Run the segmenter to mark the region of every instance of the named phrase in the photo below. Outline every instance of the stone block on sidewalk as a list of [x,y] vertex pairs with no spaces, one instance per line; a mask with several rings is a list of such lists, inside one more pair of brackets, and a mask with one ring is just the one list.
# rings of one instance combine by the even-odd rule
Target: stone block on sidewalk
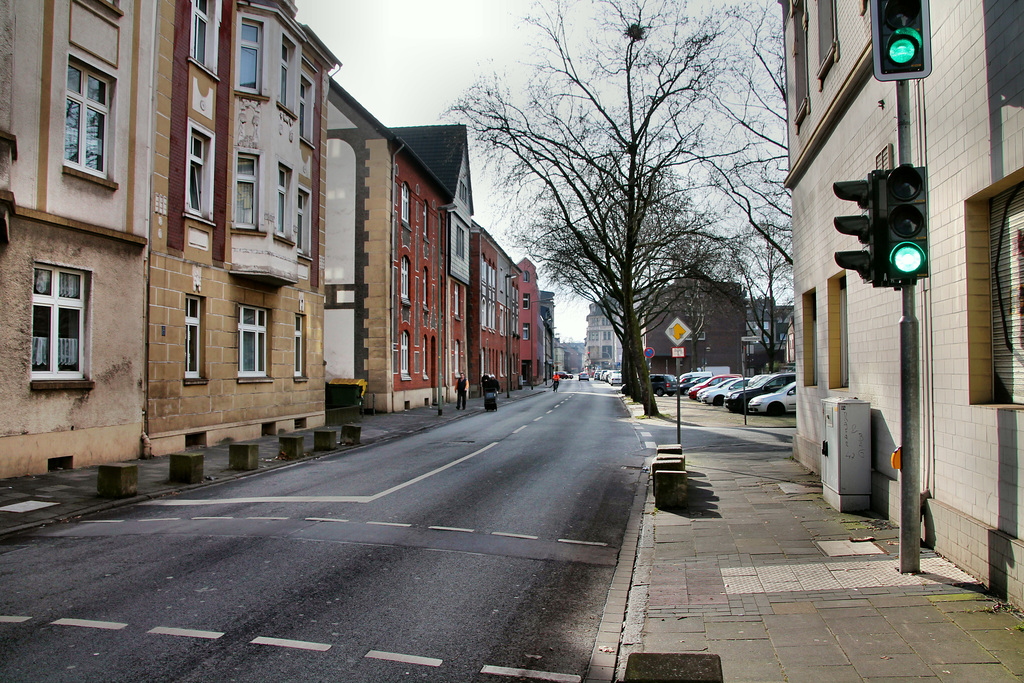
[[259,445],[254,443],[245,444],[239,443],[234,443],[229,445],[229,468],[235,470],[249,471],[258,469],[258,465]]
[[682,456],[683,454],[681,444],[663,444],[657,446],[656,452],[657,456],[668,455]]
[[137,487],[138,477],[137,464],[115,463],[98,466],[97,483],[97,492],[99,496],[107,498],[122,498],[137,495]]
[[677,456],[658,456],[652,461],[651,468],[652,477],[655,472],[664,470],[679,471],[685,471],[685,457]]
[[660,509],[673,509],[686,508],[688,504],[688,478],[686,471],[662,470],[654,473],[654,486],[655,506]]
[[304,436],[287,435],[289,436],[279,436],[279,457],[284,460],[293,460],[302,458],[304,455]]
[[337,445],[337,433],[332,429],[324,429],[320,430],[314,430],[314,450],[318,451],[333,450]]
[[357,445],[360,443],[361,435],[361,427],[358,425],[343,425],[341,428],[341,443],[344,445]]
[[628,656],[623,683],[720,683],[724,681],[720,655],[715,654],[697,653],[633,653]]
[[202,452],[184,452],[182,453],[174,453],[169,456],[170,481],[174,483],[194,484],[202,482],[204,471],[204,457]]

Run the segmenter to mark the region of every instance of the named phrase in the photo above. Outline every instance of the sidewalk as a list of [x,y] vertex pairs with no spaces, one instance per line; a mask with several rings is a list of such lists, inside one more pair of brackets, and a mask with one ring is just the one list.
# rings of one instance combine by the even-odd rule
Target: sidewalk
[[[131,461],[138,466],[138,496],[114,500],[97,497],[97,467],[87,467],[0,480],[0,537],[39,526],[103,510],[131,504],[181,491],[251,475],[298,462],[278,460],[278,436],[266,436],[246,443],[259,443],[259,469],[252,471],[228,470],[228,443],[190,450],[204,452],[204,483],[193,485],[169,483],[169,461],[167,457]],[[471,398],[466,411],[456,410],[454,403],[444,404],[442,416],[438,416],[436,406],[412,409],[407,411],[363,416],[361,422],[361,445],[396,439],[483,411],[483,398]],[[291,435],[303,435],[307,459],[326,456],[359,446],[340,447],[334,450],[313,452],[313,428],[287,433]],[[539,386],[533,390],[527,388],[511,392],[511,398],[499,397],[499,405],[542,394],[545,387]]]
[[[684,450],[689,478],[689,509],[677,511],[656,510],[649,486],[616,673],[621,681],[629,653],[713,653],[721,656],[725,681],[875,681],[906,680],[984,682],[1024,680],[1024,633],[1019,612],[990,598],[975,580],[926,548],[922,548],[920,575],[898,573],[899,528],[871,514],[841,514],[822,501],[820,478],[792,460],[786,444],[769,438],[764,430],[733,430],[738,437],[731,445],[700,451]],[[673,420],[636,420],[639,429],[675,425]]]

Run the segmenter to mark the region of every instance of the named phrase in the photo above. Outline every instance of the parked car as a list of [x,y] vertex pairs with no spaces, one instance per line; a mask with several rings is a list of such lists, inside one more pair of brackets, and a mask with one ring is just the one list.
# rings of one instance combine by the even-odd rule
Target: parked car
[[748,412],[753,413],[764,413],[768,415],[782,415],[788,412],[796,413],[796,382],[791,382],[775,393],[767,393],[756,396],[748,402]]
[[703,381],[715,375],[713,372],[707,371],[695,371],[693,372],[685,373],[679,376],[679,391],[688,392],[693,385]]
[[608,382],[613,386],[622,385],[622,377],[620,372],[616,371],[610,373],[608,377]]
[[581,372],[578,377],[579,382],[580,381],[589,381],[590,379],[589,373],[585,372]]
[[691,387],[688,394],[690,399],[695,400],[698,391],[706,387],[717,386],[728,379],[731,379],[741,377],[738,375],[728,374],[726,375],[718,375],[707,379],[702,382]]
[[698,392],[697,399],[704,403],[716,406],[723,406],[726,395],[732,391],[742,388],[746,385],[747,381],[745,378],[737,377],[721,383],[716,386],[708,387]]
[[675,395],[679,381],[673,375],[651,374],[650,376],[651,385],[651,389],[656,396]]
[[762,394],[777,392],[790,383],[796,381],[795,373],[778,373],[762,377],[766,378],[759,383],[751,382],[744,389],[731,392],[725,400],[726,407],[732,412],[743,412],[745,405],[753,398]]

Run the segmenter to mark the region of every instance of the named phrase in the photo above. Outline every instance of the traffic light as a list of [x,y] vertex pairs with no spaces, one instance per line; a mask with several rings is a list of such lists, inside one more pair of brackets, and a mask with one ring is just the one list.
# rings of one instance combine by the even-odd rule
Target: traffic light
[[878,189],[884,178],[884,172],[872,171],[865,180],[841,181],[833,183],[833,191],[838,198],[849,201],[856,201],[858,205],[865,213],[858,215],[839,216],[834,218],[834,226],[840,233],[857,236],[862,244],[868,245],[867,250],[835,252],[835,261],[840,267],[858,272],[865,281],[880,287],[882,275],[881,266],[875,243],[879,229],[879,212],[884,213],[884,207],[879,205],[883,198]]
[[886,214],[876,247],[884,249],[884,286],[914,285],[918,278],[928,276],[928,216],[926,178],[926,168],[908,165],[900,165],[888,173],[884,186],[886,201]]
[[920,79],[929,75],[932,71],[929,8],[928,0],[871,0],[871,13],[874,77],[880,81]]

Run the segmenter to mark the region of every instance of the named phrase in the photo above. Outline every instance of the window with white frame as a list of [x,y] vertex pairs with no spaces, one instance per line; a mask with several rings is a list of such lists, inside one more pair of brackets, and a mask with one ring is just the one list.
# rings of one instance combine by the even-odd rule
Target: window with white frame
[[455,340],[454,356],[455,356],[453,364],[455,373],[459,375],[462,371],[462,367],[461,363],[462,355],[461,340]]
[[249,306],[241,306],[239,314],[239,376],[243,377],[266,376],[267,340],[267,313],[265,309]]
[[408,331],[402,331],[400,338],[400,371],[403,378],[409,378],[409,350],[410,336]]
[[188,162],[188,193],[186,205],[187,210],[206,218],[212,217],[212,191],[213,171],[212,156],[213,140],[211,135],[191,124],[189,135]]
[[410,191],[407,183],[403,183],[401,190],[401,220],[404,226],[408,226],[410,218]]
[[199,297],[186,296],[185,301],[185,378],[201,378],[202,333],[201,335],[201,301]]
[[38,265],[34,268],[33,287],[33,308],[31,365],[32,377],[36,379],[57,378],[84,378],[84,320],[86,312],[85,291],[86,273],[60,268]]
[[522,307],[525,311],[530,308],[530,300],[531,296],[530,293],[523,293],[523,303]]
[[280,69],[280,78],[278,100],[281,104],[287,107],[291,105],[292,75],[292,62],[295,51],[294,45],[286,38],[282,38]]
[[294,363],[293,372],[295,377],[300,377],[304,375],[305,368],[304,359],[304,316],[295,314],[294,341]]
[[425,200],[422,205],[422,225],[424,241],[425,240],[429,239],[429,233],[428,210],[427,201]]
[[522,340],[526,341],[530,340],[530,327],[531,327],[529,323],[523,323],[523,329]]
[[410,262],[407,256],[403,256],[401,262],[400,282],[401,290],[400,289],[402,301],[408,304],[410,301]]
[[528,271],[523,271],[523,281],[525,282],[529,282],[530,280],[530,272]]
[[68,164],[96,174],[104,174],[106,170],[107,148],[107,126],[111,107],[112,81],[85,67],[69,64],[67,70],[64,150],[64,160]]
[[456,283],[454,286],[453,297],[453,306],[455,318],[457,319],[461,318],[461,309],[460,302],[461,294],[460,296],[461,289],[460,285]]
[[313,85],[311,81],[303,75],[300,79],[299,92],[299,128],[300,136],[308,141],[313,140],[313,105],[315,101],[313,94]]
[[191,23],[192,35],[190,56],[198,63],[211,69],[216,67],[217,38],[216,21],[215,15],[217,0],[191,0]]
[[243,155],[239,154],[236,164],[236,199],[234,221],[236,225],[255,228],[258,214],[256,205],[258,181],[258,157],[251,155]]
[[429,379],[429,374],[428,369],[429,359],[427,354],[428,350],[428,339],[425,335],[422,340],[422,353],[423,357],[422,370],[422,375],[423,379]]
[[261,91],[262,56],[262,24],[249,21],[242,21],[239,39],[239,64],[238,85],[240,89],[257,93]]
[[422,294],[422,305],[424,309],[429,309],[429,273],[427,268],[423,269]]
[[289,214],[289,194],[291,182],[291,170],[287,167],[283,165],[279,165],[277,187],[277,210],[275,222],[275,234],[284,237],[287,235],[287,226]]
[[303,254],[309,254],[311,246],[310,209],[310,194],[307,190],[300,188],[297,195],[296,212],[295,238],[298,251]]

